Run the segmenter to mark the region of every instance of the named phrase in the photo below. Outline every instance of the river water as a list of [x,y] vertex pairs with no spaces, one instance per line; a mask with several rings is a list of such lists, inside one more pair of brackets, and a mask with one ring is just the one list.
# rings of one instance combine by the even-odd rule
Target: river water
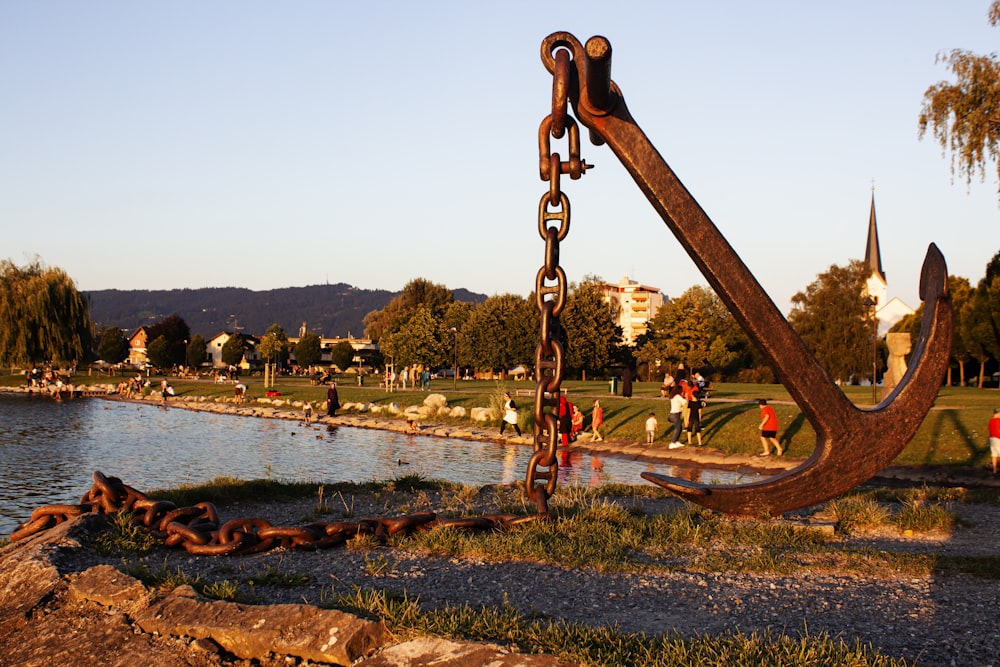
[[[284,481],[325,482],[388,480],[410,474],[477,486],[523,480],[532,449],[527,446],[412,435],[350,427],[307,426],[299,422],[190,411],[148,404],[90,399],[55,401],[48,397],[0,393],[0,535],[8,535],[40,505],[78,502],[91,485],[93,470],[121,478],[128,485],[145,492],[187,483],[203,483],[223,475],[245,480],[267,478]],[[611,456],[593,456],[577,451],[560,460],[559,483],[595,486],[606,483],[647,484],[638,475],[645,470],[676,475],[672,467]],[[701,481],[734,483],[734,473],[719,471],[714,478],[707,472]]]

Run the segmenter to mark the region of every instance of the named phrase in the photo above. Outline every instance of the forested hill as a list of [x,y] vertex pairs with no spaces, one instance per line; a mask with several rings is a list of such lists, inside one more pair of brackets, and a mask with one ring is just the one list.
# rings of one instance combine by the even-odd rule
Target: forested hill
[[[99,327],[119,327],[128,334],[141,326],[154,324],[175,313],[187,323],[192,334],[201,334],[206,340],[222,331],[233,331],[237,326],[244,334],[261,335],[274,323],[281,325],[288,336],[297,336],[303,321],[310,332],[329,337],[345,336],[364,337],[363,319],[369,312],[382,309],[399,293],[382,290],[367,290],[341,283],[258,291],[233,287],[166,290],[98,290],[84,293],[90,298],[92,318]],[[453,293],[456,301],[480,303],[487,297],[457,288]]]

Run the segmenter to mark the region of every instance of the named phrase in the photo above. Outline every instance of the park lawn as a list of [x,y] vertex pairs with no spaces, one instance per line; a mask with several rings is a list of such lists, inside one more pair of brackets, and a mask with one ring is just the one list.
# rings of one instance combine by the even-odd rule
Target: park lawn
[[[894,461],[898,464],[915,465],[988,466],[987,420],[1000,405],[1000,390],[942,386],[934,406],[911,441]],[[807,457],[815,447],[815,433],[782,385],[716,383],[703,411],[703,442],[726,453],[757,453],[760,449],[757,398],[768,398],[780,420],[779,438],[790,456]],[[561,384],[569,399],[580,406],[589,419],[594,399],[601,399],[605,417],[604,435],[608,440],[644,441],[644,423],[650,411],[657,415],[661,434],[657,442],[666,445],[668,401],[660,397],[658,382],[636,382],[630,400],[611,394],[608,380],[577,381],[569,380]],[[530,381],[458,381],[439,379],[432,381],[431,392],[445,395],[450,406],[479,407],[499,406],[502,392],[511,390],[520,409],[522,430],[531,432],[534,383]],[[384,405],[394,402],[403,408],[422,403],[428,392],[409,389],[389,393],[377,386],[377,378],[367,376],[365,386],[359,386],[355,376],[345,376],[337,380],[340,403],[367,402]],[[284,400],[320,403],[326,400],[326,385],[312,385],[306,377],[279,377],[275,387]],[[207,380],[169,379],[179,397],[231,398],[233,384],[216,384]],[[845,386],[844,393],[861,408],[872,407],[872,387]],[[80,373],[72,379],[75,384],[118,382],[121,378]],[[265,394],[260,377],[246,378],[250,401]],[[4,375],[0,377],[0,386],[22,386],[24,376]]]

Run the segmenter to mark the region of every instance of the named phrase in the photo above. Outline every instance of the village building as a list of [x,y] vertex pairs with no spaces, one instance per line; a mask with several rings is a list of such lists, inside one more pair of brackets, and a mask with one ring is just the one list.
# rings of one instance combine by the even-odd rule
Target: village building
[[618,308],[618,324],[621,328],[623,342],[628,345],[634,345],[638,337],[646,333],[648,329],[648,323],[663,305],[666,299],[659,288],[641,284],[625,275],[618,284],[607,283],[601,284],[605,302],[617,304]]

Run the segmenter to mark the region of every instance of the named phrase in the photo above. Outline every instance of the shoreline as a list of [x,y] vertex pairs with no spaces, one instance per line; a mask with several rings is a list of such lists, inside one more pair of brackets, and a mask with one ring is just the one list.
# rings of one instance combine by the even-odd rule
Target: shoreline
[[[593,443],[590,433],[584,432],[567,447],[558,447],[559,452],[582,452],[590,455],[619,457],[632,460],[696,470],[707,468],[745,473],[773,475],[792,470],[807,461],[807,457],[765,457],[754,454],[728,453],[708,445],[668,449],[666,442],[650,444],[644,442],[609,438]],[[346,403],[335,418],[319,413],[309,423],[388,431],[410,435],[529,446],[534,446],[530,435],[501,436],[497,426],[435,421],[417,411],[401,411],[387,414],[353,407],[361,404]],[[14,387],[0,388],[0,393],[29,394],[61,400],[92,398],[123,402],[156,404],[164,407],[237,416],[303,422],[302,402],[259,397],[244,405],[237,405],[232,398],[185,397],[171,396],[165,401],[154,394],[141,398],[124,397],[116,393],[116,384],[96,384],[71,386],[72,399],[54,398],[48,388]],[[939,486],[1000,488],[1000,479],[992,477],[986,469],[940,466],[889,465],[865,484],[882,486],[934,485]],[[412,417],[418,423],[415,430],[407,423]],[[637,478],[636,485],[650,484]]]

